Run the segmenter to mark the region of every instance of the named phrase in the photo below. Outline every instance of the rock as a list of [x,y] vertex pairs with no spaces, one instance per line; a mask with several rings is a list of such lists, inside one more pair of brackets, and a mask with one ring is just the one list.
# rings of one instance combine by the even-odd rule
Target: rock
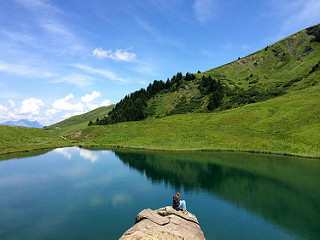
[[185,240],[192,239],[205,239],[204,235],[201,229],[198,221],[196,217],[192,214],[188,212],[177,211],[170,206],[169,206],[155,210],[145,209],[136,216],[135,225],[133,226],[124,233],[120,239],[121,240],[127,240],[150,239],[187,239]]

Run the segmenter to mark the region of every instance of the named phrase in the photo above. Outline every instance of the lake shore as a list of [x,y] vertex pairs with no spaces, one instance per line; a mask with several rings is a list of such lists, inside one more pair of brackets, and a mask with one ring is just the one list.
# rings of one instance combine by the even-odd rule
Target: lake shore
[[299,157],[313,159],[320,159],[320,156],[309,156],[296,154],[292,153],[283,152],[277,152],[256,150],[226,149],[175,149],[157,148],[135,147],[130,146],[108,145],[96,145],[84,143],[78,144],[60,144],[56,145],[54,144],[50,146],[29,145],[25,147],[21,146],[16,150],[12,147],[9,149],[4,149],[0,147],[0,156],[5,159],[17,154],[22,154],[35,152],[42,151],[50,151],[56,148],[69,147],[79,147],[92,150],[103,150],[108,149],[115,150],[119,149],[128,150],[154,151],[183,152],[221,152],[240,153],[244,153],[266,155],[288,156],[291,157]]

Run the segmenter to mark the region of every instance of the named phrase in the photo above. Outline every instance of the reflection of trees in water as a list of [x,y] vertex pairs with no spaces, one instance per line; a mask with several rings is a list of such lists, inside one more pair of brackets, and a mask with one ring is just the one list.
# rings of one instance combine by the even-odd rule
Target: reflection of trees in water
[[[169,153],[157,154],[137,152],[133,153],[116,151],[115,153],[120,159],[124,163],[144,174],[154,183],[163,181],[177,189],[182,187],[187,191],[193,191],[196,189],[201,189],[217,195],[222,198],[232,202],[237,205],[243,207],[292,231],[305,236],[320,236],[320,213],[319,215],[320,204],[319,193],[315,193],[311,191],[307,191],[299,186],[294,186],[290,180],[286,181],[277,179],[264,175],[260,175],[256,172],[252,172],[211,161],[199,161],[200,153],[197,161],[191,158],[184,156],[184,160]],[[277,167],[270,165],[270,168]]]

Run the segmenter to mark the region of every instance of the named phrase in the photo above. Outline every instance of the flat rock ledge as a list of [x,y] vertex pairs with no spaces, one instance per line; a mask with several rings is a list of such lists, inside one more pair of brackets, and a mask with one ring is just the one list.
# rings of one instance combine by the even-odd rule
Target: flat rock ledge
[[173,239],[171,240],[180,239],[190,240],[199,239],[205,239],[204,235],[201,229],[198,221],[196,217],[192,214],[188,212],[184,213],[181,211],[177,211],[170,206],[169,206],[155,210],[145,209],[136,216],[135,225],[133,226],[124,233],[120,239],[121,240],[156,239]]

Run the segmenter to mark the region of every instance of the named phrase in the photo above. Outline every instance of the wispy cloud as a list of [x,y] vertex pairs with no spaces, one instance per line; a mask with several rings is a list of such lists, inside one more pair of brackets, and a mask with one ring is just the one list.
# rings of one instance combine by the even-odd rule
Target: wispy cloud
[[121,83],[121,84],[128,83],[128,80],[122,78],[117,76],[114,72],[107,70],[94,68],[86,65],[80,64],[71,64],[71,66],[75,67],[87,73],[94,74],[101,76],[116,82]]
[[215,0],[195,0],[195,1],[192,7],[193,7],[194,14],[197,21],[201,23],[205,23],[214,17],[217,13],[217,4]]
[[156,75],[158,74],[157,72],[156,65],[152,63],[151,59],[150,61],[136,61],[136,65],[130,68],[133,70],[133,71],[144,74],[152,75]]
[[[316,23],[320,23],[320,1],[316,0],[306,0],[302,1],[292,1],[295,2],[297,7],[292,11],[289,13],[282,26],[284,32],[291,31],[291,30],[296,31],[297,29],[295,28],[304,28]],[[283,8],[285,8],[285,5],[283,5]]]
[[43,69],[39,69],[31,66],[26,65],[12,64],[4,62],[0,60],[0,72],[4,72],[4,73],[17,75],[26,77],[31,78],[35,77],[40,78],[48,78],[54,76],[54,75],[52,72],[48,71],[43,71]]
[[277,34],[269,37],[264,40],[265,44],[270,44],[298,31],[315,24],[318,24],[320,21],[320,2],[317,0],[271,0],[267,5],[270,10],[266,16],[269,18],[273,18],[278,19],[280,28]]
[[61,10],[52,5],[47,1],[41,0],[16,0],[14,1],[24,6],[25,7],[30,10],[38,10],[54,12],[61,12]]
[[81,88],[84,88],[93,84],[95,80],[91,76],[84,74],[74,73],[72,73],[68,75],[60,78],[52,82],[55,83],[67,83],[72,84]]
[[105,50],[102,48],[97,48],[92,51],[92,54],[98,58],[109,58],[116,61],[120,61],[131,62],[135,60],[136,58],[136,54],[125,50],[119,49],[114,52],[111,50]]
[[[74,31],[75,27],[65,22],[64,17],[65,13],[60,9],[55,6],[48,1],[42,0],[14,0],[26,9],[26,16],[32,16],[32,28],[26,25],[20,25],[26,36],[34,41],[27,41],[28,45],[36,49],[61,55],[61,53],[73,53],[79,51],[85,51],[86,48],[83,45],[82,38]],[[23,40],[23,35],[16,33],[11,33],[12,36],[19,40]]]
[[138,25],[152,36],[155,40],[157,42],[161,44],[172,46],[173,46],[180,49],[184,46],[184,42],[183,39],[175,39],[169,36],[164,36],[166,35],[160,32],[160,31],[153,27],[146,21],[141,18],[136,16],[135,19]]

